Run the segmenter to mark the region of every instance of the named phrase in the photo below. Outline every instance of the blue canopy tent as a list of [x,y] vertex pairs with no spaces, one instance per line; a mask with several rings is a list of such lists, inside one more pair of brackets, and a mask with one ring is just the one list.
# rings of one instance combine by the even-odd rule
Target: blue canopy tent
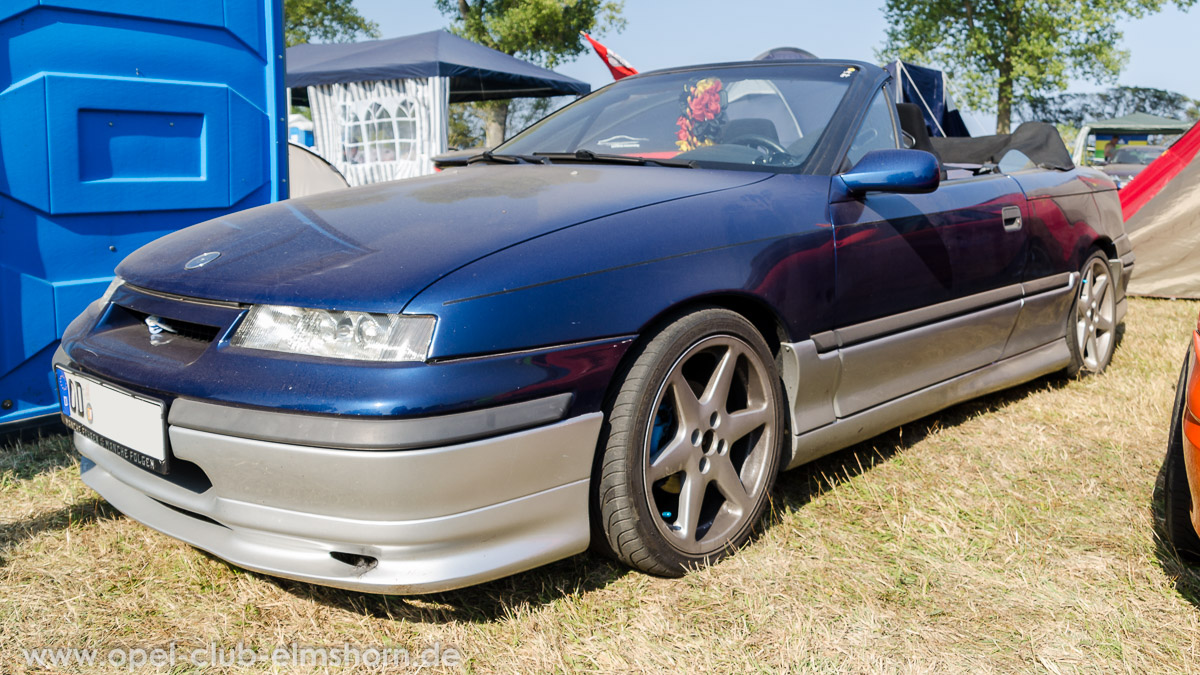
[[399,38],[340,44],[302,44],[287,49],[286,87],[293,88],[352,82],[439,77],[449,78],[449,102],[565,95],[582,95],[590,92],[590,85],[443,31],[439,30]]
[[312,116],[316,152],[336,167],[353,186],[433,173],[432,157],[447,151],[448,103],[513,98],[587,94],[590,85],[442,31],[434,31],[400,38],[341,44],[306,44],[288,48],[286,83],[288,90],[305,88]]
[[884,67],[893,75],[895,98],[896,103],[912,103],[920,106],[930,137],[966,137],[970,136],[960,113],[954,104],[947,89],[944,72],[934,69],[913,65],[897,60]]

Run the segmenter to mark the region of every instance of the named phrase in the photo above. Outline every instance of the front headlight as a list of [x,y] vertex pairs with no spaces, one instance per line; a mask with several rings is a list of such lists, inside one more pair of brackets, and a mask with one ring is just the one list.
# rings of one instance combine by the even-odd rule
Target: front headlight
[[331,358],[387,362],[422,361],[426,359],[436,321],[434,316],[424,316],[319,310],[286,306],[254,305],[232,338],[231,344],[240,347]]

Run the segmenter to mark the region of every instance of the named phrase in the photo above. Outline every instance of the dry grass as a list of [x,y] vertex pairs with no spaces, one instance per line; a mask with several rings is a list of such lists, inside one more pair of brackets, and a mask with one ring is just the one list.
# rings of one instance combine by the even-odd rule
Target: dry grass
[[244,572],[124,518],[80,484],[76,460],[62,437],[0,451],[0,672],[26,670],[20,648],[42,645],[89,647],[247,645],[269,648],[282,644],[422,647],[437,642],[461,649],[469,672],[622,671],[748,672],[771,671],[1086,671],[1172,672],[1198,670],[1200,574],[1183,566],[1158,538],[1153,498],[1178,367],[1200,303],[1138,300],[1131,302],[1127,335],[1107,375],[1075,381],[1045,379],[942,412],[783,476],[761,536],[732,559],[678,581],[633,574],[596,557],[583,556],[467,590],[415,598],[371,596],[282,581]]

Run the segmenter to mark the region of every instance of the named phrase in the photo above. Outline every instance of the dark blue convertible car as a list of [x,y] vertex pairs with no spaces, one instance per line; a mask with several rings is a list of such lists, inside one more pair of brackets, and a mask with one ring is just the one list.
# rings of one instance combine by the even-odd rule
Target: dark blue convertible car
[[1100,372],[1116,347],[1133,259],[1112,181],[1096,171],[1074,167],[1054,128],[1033,123],[1001,137],[930,140],[919,110],[893,101],[883,69],[850,61],[775,61],[694,67],[629,77],[569,106],[465,166],[428,177],[292,200],[209,221],[160,239],[127,257],[108,293],[71,324],[55,361],[63,412],[82,456],[82,478],[117,508],[137,520],[251,570],[350,589],[410,593],[447,589],[500,577],[595,547],[645,572],[672,576],[727,555],[750,537],[779,472],[960,401],[1056,371]]

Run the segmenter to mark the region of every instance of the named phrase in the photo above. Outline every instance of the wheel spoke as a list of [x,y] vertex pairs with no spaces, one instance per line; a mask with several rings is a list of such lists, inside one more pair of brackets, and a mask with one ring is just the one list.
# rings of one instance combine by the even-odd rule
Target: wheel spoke
[[740,353],[736,346],[730,345],[715,369],[700,399],[700,405],[709,406],[716,402],[719,410],[724,411],[734,377]]
[[698,471],[688,473],[681,491],[676,525],[680,528],[676,531],[677,535],[690,542],[695,541],[704,494],[707,482]]
[[720,430],[722,437],[726,439],[728,443],[732,444],[758,428],[772,421],[773,413],[768,403],[764,402],[755,407],[727,415],[726,419]]
[[1104,294],[1107,289],[1107,285],[1108,279],[1107,275],[1103,275],[1094,277],[1093,287],[1090,294],[1090,299],[1096,301],[1103,302],[1104,298]]
[[700,423],[702,416],[700,403],[690,385],[678,369],[671,376],[669,381],[675,405],[675,409],[680,427],[687,428],[696,428]]
[[1108,332],[1113,330],[1114,324],[1111,318],[1105,316],[1101,313],[1096,317],[1095,324],[1096,328],[1100,331]]
[[1077,306],[1081,307],[1083,312],[1086,312],[1086,307],[1090,305],[1092,295],[1091,291],[1094,281],[1094,277],[1093,270],[1089,269],[1085,274],[1081,284],[1079,300]]
[[1089,334],[1086,339],[1086,345],[1084,357],[1085,361],[1089,361],[1094,368],[1099,362],[1099,353],[1096,336],[1093,334]]
[[725,456],[713,462],[713,479],[722,493],[738,513],[745,512],[751,502],[745,486],[738,475],[731,461]]
[[675,439],[662,449],[657,457],[647,470],[647,478],[652,483],[682,471],[686,468],[688,461],[694,453],[695,449],[688,440],[685,430],[681,429]]

